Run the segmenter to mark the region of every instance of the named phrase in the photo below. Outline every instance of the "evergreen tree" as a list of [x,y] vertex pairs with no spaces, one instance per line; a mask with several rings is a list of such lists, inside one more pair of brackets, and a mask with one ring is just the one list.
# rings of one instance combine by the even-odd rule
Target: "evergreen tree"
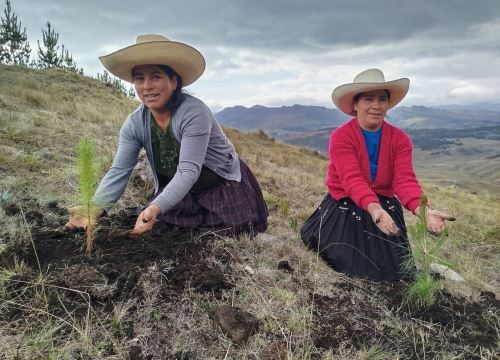
[[38,46],[38,61],[37,65],[41,68],[48,68],[61,67],[63,60],[58,53],[59,47],[58,43],[59,35],[51,26],[50,22],[46,22],[47,29],[42,29],[43,43],[44,50],[37,40]]
[[130,92],[130,89],[127,89],[122,80],[119,79],[111,76],[109,74],[105,69],[102,74],[97,73],[97,80],[98,80],[104,83],[108,86],[113,88],[114,89],[119,93],[125,96],[127,96],[135,98],[135,91]]
[[26,27],[21,32],[21,22],[18,22],[17,16],[12,12],[10,0],[6,0],[6,7],[4,10],[4,17],[1,18],[0,29],[0,62],[8,64],[23,65],[28,65],[31,51],[26,32]]
[[72,56],[63,44],[61,47],[61,53],[60,57],[61,61],[61,67],[66,70],[82,75],[83,75],[83,68],[78,68],[77,64],[74,60]]
[[131,99],[135,99],[136,95],[135,89],[133,85],[131,86],[129,86],[128,93],[128,97],[133,98]]

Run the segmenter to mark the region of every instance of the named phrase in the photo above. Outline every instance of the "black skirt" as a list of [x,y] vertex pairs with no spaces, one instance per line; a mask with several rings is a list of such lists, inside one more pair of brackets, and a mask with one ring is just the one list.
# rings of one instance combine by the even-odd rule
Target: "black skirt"
[[212,231],[221,235],[235,235],[244,232],[254,235],[267,229],[268,210],[259,185],[254,175],[245,163],[240,158],[241,182],[224,179],[208,189],[199,190],[193,189],[186,195],[182,201],[173,208],[161,215],[160,220],[179,227],[194,228],[204,231]]
[[409,261],[410,251],[404,219],[402,206],[396,198],[378,197],[382,206],[390,215],[401,232],[400,236],[388,236],[379,230],[368,213],[360,208],[349,198],[344,198],[337,201],[327,194],[320,205],[301,228],[301,237],[305,244],[316,252],[335,270],[351,276],[370,279],[377,281],[388,280],[392,281],[408,277],[410,271],[405,270],[405,266]]

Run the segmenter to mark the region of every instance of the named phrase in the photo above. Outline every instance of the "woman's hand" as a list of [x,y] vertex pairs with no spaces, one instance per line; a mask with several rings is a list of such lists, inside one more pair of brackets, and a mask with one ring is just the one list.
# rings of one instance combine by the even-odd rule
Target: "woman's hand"
[[[455,217],[452,216],[440,211],[428,208],[426,210],[426,218],[427,230],[432,234],[437,235],[443,231],[445,227],[445,220],[452,221],[456,221]],[[420,210],[418,206],[414,212],[418,217]]]
[[[69,213],[70,213],[70,217],[69,221],[65,225],[66,227],[71,228],[77,228],[86,229],[89,223],[89,215],[84,207],[79,206],[73,207],[68,209]],[[101,207],[92,206],[91,211],[90,217],[93,224],[97,224],[100,218],[104,213],[104,209],[100,208]]]
[[137,238],[152,230],[157,218],[161,215],[161,209],[156,205],[150,205],[140,213],[137,219],[134,229],[128,233],[128,236],[132,238]]
[[367,211],[371,216],[373,221],[378,228],[385,234],[391,236],[397,236],[401,233],[399,229],[394,222],[392,218],[382,207],[379,203],[371,202],[373,203],[368,204]]

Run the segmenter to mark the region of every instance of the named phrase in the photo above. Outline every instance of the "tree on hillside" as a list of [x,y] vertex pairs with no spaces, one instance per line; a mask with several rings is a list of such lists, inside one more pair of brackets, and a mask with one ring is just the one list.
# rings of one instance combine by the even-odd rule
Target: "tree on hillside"
[[123,81],[117,78],[110,76],[108,72],[105,69],[102,74],[98,73],[96,79],[104,83],[108,86],[111,87],[116,90],[121,94],[132,98],[135,98],[135,91],[132,85],[127,88]]
[[78,68],[77,64],[74,60],[72,56],[73,55],[69,53],[68,49],[66,49],[64,45],[62,45],[61,50],[61,67],[66,70],[83,75],[83,68]]
[[4,17],[1,18],[0,29],[0,62],[8,64],[23,65],[28,65],[31,51],[26,32],[26,27],[21,32],[21,21],[18,22],[17,16],[12,12],[10,0],[6,0],[6,7],[4,10]]
[[60,52],[58,52],[59,48],[58,42],[59,40],[59,34],[54,30],[49,22],[47,22],[46,29],[42,29],[43,44],[43,48],[38,40],[38,61],[36,65],[41,68],[59,68],[83,75],[83,69],[78,67],[68,49],[62,43]]
[[58,53],[59,47],[58,43],[59,35],[51,26],[50,22],[46,23],[47,28],[42,30],[43,41],[42,39],[44,50],[40,44],[40,41],[37,41],[38,45],[38,61],[37,65],[41,68],[49,68],[60,67],[62,63],[62,59]]

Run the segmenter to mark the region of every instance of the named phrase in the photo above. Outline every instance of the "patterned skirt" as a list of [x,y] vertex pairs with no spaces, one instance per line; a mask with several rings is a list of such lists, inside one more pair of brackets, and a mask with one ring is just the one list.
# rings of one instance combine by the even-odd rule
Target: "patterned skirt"
[[334,270],[353,276],[377,281],[388,280],[392,281],[411,276],[411,270],[406,270],[406,265],[411,269],[410,249],[408,241],[402,206],[396,198],[378,197],[384,210],[388,212],[402,233],[398,236],[388,236],[379,230],[368,213],[360,208],[348,197],[337,201],[327,194],[320,205],[301,228],[301,237],[305,244],[313,250],[318,252],[321,256]]
[[235,235],[244,232],[254,235],[267,229],[268,210],[259,185],[253,174],[246,164],[240,158],[241,182],[227,180],[223,180],[213,187],[202,191],[190,191],[178,205],[162,214],[160,220],[180,227],[195,228],[205,231],[212,231],[221,235]]

